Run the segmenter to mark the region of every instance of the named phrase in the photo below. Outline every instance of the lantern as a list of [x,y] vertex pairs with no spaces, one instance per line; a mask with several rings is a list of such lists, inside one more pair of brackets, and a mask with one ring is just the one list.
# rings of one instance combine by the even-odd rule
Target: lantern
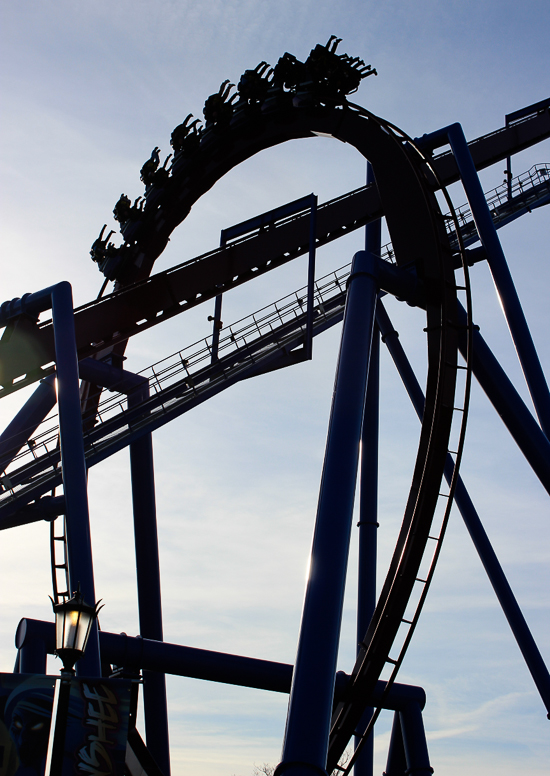
[[93,623],[99,612],[99,602],[93,606],[84,602],[79,586],[73,597],[61,603],[55,604],[52,598],[52,603],[56,621],[56,653],[63,661],[63,673],[74,674],[74,664],[84,654]]

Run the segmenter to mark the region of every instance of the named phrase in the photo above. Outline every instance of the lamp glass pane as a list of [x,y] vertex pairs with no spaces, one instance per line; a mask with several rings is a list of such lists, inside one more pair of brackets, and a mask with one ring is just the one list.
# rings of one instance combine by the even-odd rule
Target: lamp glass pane
[[56,649],[62,648],[63,643],[64,628],[65,616],[65,611],[58,611],[55,613],[56,629]]
[[85,650],[89,633],[92,620],[92,614],[87,612],[78,612],[80,621],[78,626],[77,639],[75,643],[75,648],[83,653]]
[[65,611],[62,647],[65,649],[78,649],[77,642],[79,627],[79,622],[81,613],[73,610]]

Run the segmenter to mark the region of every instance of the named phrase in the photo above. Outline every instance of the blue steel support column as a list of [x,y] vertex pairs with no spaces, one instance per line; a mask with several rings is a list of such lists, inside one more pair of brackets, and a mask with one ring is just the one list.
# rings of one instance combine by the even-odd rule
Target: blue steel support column
[[[376,578],[377,548],[378,462],[379,412],[379,371],[380,337],[378,326],[375,326],[373,334],[364,418],[361,442],[361,462],[359,524],[358,594],[357,611],[357,640],[358,646],[364,638],[376,605]],[[363,744],[354,766],[354,776],[373,776],[374,736],[372,732],[367,742]],[[373,707],[367,707],[357,729],[363,732],[374,711]],[[356,736],[356,745],[360,745],[361,737]]]
[[[52,313],[55,347],[61,456],[66,512],[68,560],[70,590],[75,591],[79,585],[85,601],[92,605],[96,603],[87,493],[87,476],[82,431],[77,355],[76,351],[72,291],[69,283],[63,282],[51,288]],[[95,620],[85,654],[76,664],[76,673],[80,676],[101,676],[97,624]]]
[[413,774],[416,776],[430,776],[434,772],[430,764],[421,709],[419,703],[410,703],[404,709],[399,711],[400,720],[407,767],[406,774]]
[[[130,454],[135,543],[140,633],[142,637],[161,642],[163,637],[160,573],[155,492],[152,434],[147,434],[130,444]],[[161,673],[144,671],[144,706],[147,746],[165,776],[170,775],[170,758],[165,675]],[[136,407],[149,397],[149,386],[146,381],[143,386],[128,394],[128,408]]]
[[377,289],[373,266],[365,252],[355,254],[350,277],[339,358],[336,376],[310,564],[283,747],[282,761],[276,770],[278,774],[284,771],[295,775],[325,772],[345,585],[359,452]]
[[[373,334],[361,444],[359,529],[358,591],[357,614],[357,641],[358,645],[364,638],[376,604],[376,592],[378,477],[379,410],[379,369],[380,339],[379,330],[376,325]],[[368,741],[364,743],[354,766],[354,776],[373,776],[374,737],[372,733]],[[369,255],[380,258],[381,248],[381,220],[378,219],[365,227],[365,249]],[[375,709],[367,707],[358,728],[362,733]],[[367,161],[367,185],[375,181],[372,165]],[[357,736],[355,745],[359,745],[361,738]]]
[[394,716],[388,753],[387,764],[383,776],[404,776],[407,766],[400,719],[399,712],[395,711]]
[[[455,493],[455,501],[501,606],[547,710],[550,716],[550,675],[504,573],[471,499],[462,480],[459,476]],[[422,419],[424,404],[424,395],[405,354],[383,305],[379,299],[376,315],[381,332],[419,418]],[[444,472],[447,482],[451,480],[454,464],[452,457],[448,454]]]

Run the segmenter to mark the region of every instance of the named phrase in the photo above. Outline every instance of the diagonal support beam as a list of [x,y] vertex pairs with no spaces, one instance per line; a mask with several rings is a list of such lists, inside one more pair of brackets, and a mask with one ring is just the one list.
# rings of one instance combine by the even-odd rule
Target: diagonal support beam
[[550,439],[550,393],[524,313],[509,269],[497,233],[467,142],[460,124],[456,123],[422,138],[421,145],[432,148],[449,143],[453,152],[480,239],[484,248],[495,285],[541,426],[546,436]]
[[[550,443],[478,330],[473,331],[472,369],[476,378],[508,429],[521,451],[546,490],[550,495]],[[458,310],[459,328],[459,350],[466,359],[467,343],[466,329],[467,319],[466,312],[459,302]]]
[[0,471],[5,470],[14,459],[21,448],[29,441],[36,430],[56,404],[57,400],[55,386],[55,375],[51,375],[42,380],[32,395],[0,436]]
[[[459,475],[455,495],[455,502],[460,512],[505,615],[546,708],[550,715],[550,675],[496,555],[472,501],[462,480]],[[376,319],[386,345],[402,379],[418,417],[422,419],[424,407],[424,395],[381,300],[377,304]],[[445,469],[445,477],[450,484],[453,475],[454,463],[452,458],[448,453]]]

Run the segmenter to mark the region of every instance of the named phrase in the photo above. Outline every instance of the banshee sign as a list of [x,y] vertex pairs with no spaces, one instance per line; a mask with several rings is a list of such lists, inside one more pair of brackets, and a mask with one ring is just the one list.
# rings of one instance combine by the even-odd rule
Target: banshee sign
[[[97,678],[72,678],[68,713],[62,775],[67,776],[123,776],[129,723],[131,688],[131,681]],[[41,675],[17,674],[0,674],[0,776],[42,776],[44,772],[50,727],[56,677]]]

